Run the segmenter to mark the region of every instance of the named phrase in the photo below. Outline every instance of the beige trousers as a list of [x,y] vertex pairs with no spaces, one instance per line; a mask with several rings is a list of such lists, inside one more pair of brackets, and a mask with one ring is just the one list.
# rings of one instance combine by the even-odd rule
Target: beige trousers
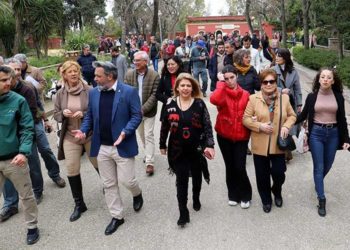
[[67,140],[64,140],[63,145],[64,152],[65,156],[65,163],[67,170],[67,176],[71,177],[72,176],[76,176],[80,174],[81,160],[82,153],[84,149],[92,165],[97,169],[98,167],[97,161],[95,157],[89,157],[91,145],[91,141],[90,141],[85,144],[76,144],[71,142]]
[[145,166],[150,165],[154,166],[154,161],[155,161],[154,157],[155,151],[154,132],[155,116],[153,117],[143,117],[142,121],[139,126],[137,130],[144,148],[145,152]]
[[105,197],[107,205],[111,215],[113,218],[122,219],[123,217],[123,206],[120,194],[119,187],[119,182],[124,185],[127,189],[131,191],[132,195],[135,196],[139,195],[141,191],[135,176],[135,158],[126,158],[120,157],[118,153],[117,148],[113,146],[109,146],[101,145],[97,159],[105,193]]
[[23,206],[25,220],[28,229],[32,229],[37,227],[37,223],[38,211],[36,201],[34,197],[34,194],[32,190],[32,185],[29,173],[29,169],[28,165],[25,167],[18,167],[10,164],[11,160],[7,160],[5,161],[0,161],[0,196],[1,196],[4,183],[6,178],[11,180],[19,194],[19,198],[22,202]]

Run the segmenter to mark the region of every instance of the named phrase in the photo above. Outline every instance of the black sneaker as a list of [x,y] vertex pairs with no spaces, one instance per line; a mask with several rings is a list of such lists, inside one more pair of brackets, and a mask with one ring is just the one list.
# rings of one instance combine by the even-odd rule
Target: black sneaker
[[18,208],[14,207],[7,207],[3,208],[3,209],[0,214],[0,221],[3,222],[7,220],[14,215],[18,213]]

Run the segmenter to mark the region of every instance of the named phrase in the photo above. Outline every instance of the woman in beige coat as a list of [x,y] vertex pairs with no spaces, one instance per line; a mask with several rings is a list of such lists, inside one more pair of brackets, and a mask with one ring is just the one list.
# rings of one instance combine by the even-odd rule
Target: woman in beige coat
[[[260,72],[261,91],[250,96],[248,104],[246,108],[243,120],[244,125],[251,130],[251,140],[252,146],[251,150],[253,154],[258,192],[262,200],[264,212],[269,213],[271,210],[272,201],[271,190],[274,195],[274,199],[276,207],[281,207],[283,203],[282,194],[282,186],[285,180],[285,174],[286,168],[284,151],[278,149],[277,141],[279,134],[280,104],[281,95],[278,91],[277,86],[277,73],[272,69],[268,69]],[[288,95],[282,94],[282,109],[281,130],[280,135],[285,138],[288,134],[290,129],[296,121],[296,116],[290,103]],[[271,188],[270,176],[272,177],[273,183]]]
[[[83,197],[82,188],[82,184],[80,174],[80,162],[82,154],[85,150],[89,156],[91,143],[91,136],[87,135],[87,139],[76,139],[70,131],[79,129],[84,115],[88,108],[89,91],[91,87],[87,85],[82,78],[80,67],[75,61],[66,61],[61,67],[61,73],[63,85],[61,89],[57,93],[55,104],[54,117],[56,121],[62,123],[62,127],[60,136],[58,158],[60,160],[65,159],[67,174],[75,204],[74,211],[70,217],[70,221],[74,221],[80,218],[81,214],[87,210]],[[89,158],[97,172],[98,168],[96,158]]]

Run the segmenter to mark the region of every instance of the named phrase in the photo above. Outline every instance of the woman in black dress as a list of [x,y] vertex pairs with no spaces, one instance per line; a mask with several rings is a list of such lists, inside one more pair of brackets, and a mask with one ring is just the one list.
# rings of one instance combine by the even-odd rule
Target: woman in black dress
[[[183,226],[190,221],[189,212],[187,208],[188,183],[190,172],[192,176],[193,192],[193,207],[195,211],[199,211],[201,206],[199,198],[203,173],[205,179],[208,181],[209,177],[208,169],[203,154],[209,159],[213,159],[215,154],[214,149],[214,142],[211,123],[209,114],[205,104],[201,98],[202,94],[198,83],[189,73],[181,73],[178,77],[175,83],[174,90],[174,98],[166,105],[160,133],[160,148],[161,154],[168,155],[168,160],[171,171],[175,173],[176,177],[177,196],[180,213],[180,217],[177,223],[179,226]],[[170,131],[170,135],[167,148],[167,138]]]

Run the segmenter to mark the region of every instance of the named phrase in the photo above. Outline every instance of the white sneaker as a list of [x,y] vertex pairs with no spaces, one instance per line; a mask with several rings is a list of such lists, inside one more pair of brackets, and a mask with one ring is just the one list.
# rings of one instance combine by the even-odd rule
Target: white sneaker
[[242,209],[246,209],[250,207],[250,201],[245,202],[241,201],[240,205]]
[[228,203],[229,206],[235,206],[239,204],[235,201],[229,200]]

